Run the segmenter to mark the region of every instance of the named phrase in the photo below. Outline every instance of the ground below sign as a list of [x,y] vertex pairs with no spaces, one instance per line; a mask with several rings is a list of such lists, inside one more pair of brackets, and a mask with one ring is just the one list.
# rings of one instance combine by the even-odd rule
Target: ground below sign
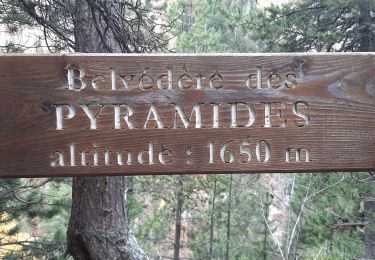
[[375,170],[375,54],[318,54],[220,55],[96,55],[73,54],[65,55],[0,55],[0,177],[127,175],[141,174],[266,172],[341,171]]

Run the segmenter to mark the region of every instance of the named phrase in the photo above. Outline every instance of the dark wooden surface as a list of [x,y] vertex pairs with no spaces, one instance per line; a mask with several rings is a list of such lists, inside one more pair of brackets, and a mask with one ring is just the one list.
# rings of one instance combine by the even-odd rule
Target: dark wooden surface
[[[375,57],[373,53],[365,54],[335,54],[215,55],[55,55],[1,55],[0,61],[0,177],[71,176],[172,174],[276,172],[343,171],[366,171],[375,169]],[[255,109],[255,122],[249,127],[231,127],[231,103],[247,103]],[[202,128],[194,128],[195,121],[193,116],[187,130],[177,116],[178,128],[173,128],[175,104],[180,105],[189,117],[194,104],[201,104],[202,118]],[[123,118],[121,123],[124,129],[114,129],[114,104],[125,104],[135,109],[131,119],[137,129],[128,129]],[[80,91],[68,90],[67,71],[68,66],[85,70],[87,87]],[[64,130],[56,130],[56,105],[70,104],[76,107],[76,115],[71,119],[64,120]],[[80,106],[84,104],[92,108],[96,105],[106,105],[97,116],[97,130],[88,129],[91,123]],[[173,90],[161,90],[157,88],[157,78],[167,73],[168,67],[173,69]],[[271,152],[268,162],[258,162],[256,154],[256,144],[263,140],[269,143]],[[151,141],[154,147],[154,165],[141,165],[138,161],[138,153],[146,149]],[[309,149],[310,159],[307,163],[303,155],[297,163],[292,152],[290,162],[286,162],[286,151],[289,147]],[[144,126],[151,104],[156,105],[164,125],[164,129],[158,129],[155,121],[151,120]],[[132,165],[119,165],[115,159],[116,151],[132,151]],[[281,115],[270,116],[273,127],[265,127],[265,103],[278,102],[271,104],[271,112],[276,115],[281,105]],[[154,83],[151,89],[144,90],[139,88],[139,78],[144,74],[153,77]],[[240,126],[248,123],[248,114],[242,105],[238,105],[237,121]],[[246,78],[252,74],[256,75],[258,70],[262,71],[261,89],[257,89],[254,75],[251,83],[253,88],[246,86]],[[65,166],[52,167],[51,162],[55,160],[54,152],[64,152]],[[213,128],[213,102],[220,107],[219,128]],[[244,143],[243,148],[250,148],[252,157],[249,163],[244,163],[248,157],[245,153],[240,154],[240,142],[250,139],[250,145]],[[309,123],[292,113],[295,102],[300,103],[299,111],[309,115]],[[234,152],[233,163],[228,153],[224,153],[224,162],[220,156],[220,150],[227,141],[231,141],[227,148]],[[69,144],[74,144],[76,149],[76,166],[70,166]],[[87,166],[80,166],[79,153],[80,149],[88,149]],[[179,77],[185,73],[191,76],[191,81],[181,80],[183,88],[191,84],[192,88],[181,90],[178,85]],[[125,89],[120,76],[134,75],[129,90]],[[111,90],[111,68],[116,71],[116,90]],[[165,165],[159,162],[159,154],[162,149],[169,149],[174,155],[164,152]],[[214,144],[213,162],[209,163],[209,142]],[[104,150],[110,150],[110,166],[104,163]],[[212,86],[224,85],[219,89],[210,88],[210,76],[219,74],[223,79],[216,75]],[[94,75],[103,75],[97,78],[98,91],[90,85]],[[203,74],[202,89],[196,89],[198,74]],[[94,166],[94,152],[98,153],[98,166]],[[168,87],[166,75],[161,81],[163,87]],[[267,79],[272,73],[271,86],[267,86]],[[264,160],[264,149],[261,148],[260,161]],[[145,76],[145,87],[149,86]],[[278,88],[271,87],[286,83]],[[295,76],[296,84],[291,84]],[[285,127],[280,127],[285,120]]]

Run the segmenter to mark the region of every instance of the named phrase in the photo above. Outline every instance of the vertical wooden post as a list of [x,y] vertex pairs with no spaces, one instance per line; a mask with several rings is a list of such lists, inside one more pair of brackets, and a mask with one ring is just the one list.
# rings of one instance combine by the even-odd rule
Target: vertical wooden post
[[375,199],[369,199],[364,202],[364,209],[366,225],[365,228],[365,253],[366,259],[375,259]]

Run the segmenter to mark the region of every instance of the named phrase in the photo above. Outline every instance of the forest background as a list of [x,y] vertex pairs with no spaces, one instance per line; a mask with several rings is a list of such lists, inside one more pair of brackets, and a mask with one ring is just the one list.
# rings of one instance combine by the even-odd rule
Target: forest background
[[[152,259],[361,259],[365,257],[365,228],[374,218],[365,218],[364,201],[375,199],[375,172],[370,172],[353,173],[244,174],[228,175],[144,176],[126,177],[123,185],[126,216],[129,229],[145,255]],[[179,0],[174,1],[123,1],[124,16],[135,17],[134,13],[144,16],[138,31],[127,30],[125,44],[117,46],[120,52],[192,52],[197,53],[220,52],[232,53],[267,52],[375,52],[375,0],[298,0],[264,8],[255,0]],[[71,259],[72,251],[68,244],[67,230],[72,207],[72,178],[34,178],[30,179],[0,179],[0,257],[7,259]],[[79,1],[19,1],[1,0],[0,5],[0,33],[1,51],[5,53],[34,52],[72,52],[80,50],[74,28],[69,24]],[[5,41],[5,35],[22,35],[26,31],[34,35],[29,39],[8,37]],[[88,6],[101,6],[101,1],[89,0]]]

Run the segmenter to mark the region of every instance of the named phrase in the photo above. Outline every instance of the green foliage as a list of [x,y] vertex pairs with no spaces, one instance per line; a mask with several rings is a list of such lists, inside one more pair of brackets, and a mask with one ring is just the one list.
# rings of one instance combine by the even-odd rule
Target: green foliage
[[300,0],[292,4],[287,4],[280,6],[274,5],[264,10],[259,10],[255,13],[251,14],[251,18],[246,22],[252,31],[251,37],[259,42],[262,47],[261,50],[267,52],[295,52],[318,51],[375,51],[375,29],[373,25],[375,22],[375,1],[371,0]]
[[56,256],[62,257],[65,251],[66,237],[65,233],[70,212],[71,198],[70,183],[65,179],[0,179],[0,208],[1,222],[0,235],[2,238],[2,242],[9,246],[9,249],[1,249],[0,256],[6,259],[22,258],[26,256],[35,257],[46,257],[49,259],[61,259]]
[[23,53],[25,50],[26,49],[22,46],[12,41],[7,41],[3,47],[1,48],[0,52],[7,53]]
[[19,32],[20,29],[26,26],[31,26],[35,25],[35,24],[29,15],[26,14],[21,12],[20,11],[14,3],[12,4],[7,3],[7,1],[0,1],[0,25],[3,25],[6,31],[10,33],[14,33]]
[[167,17],[169,21],[173,21],[176,17],[180,17],[177,21],[172,33],[177,36],[175,49],[179,52],[250,52],[256,49],[255,43],[249,39],[249,30],[240,25],[242,21],[254,7],[253,1],[249,0],[244,2],[235,0],[204,0],[200,1],[180,0],[168,8],[167,13]]
[[147,219],[141,231],[141,234],[147,235],[149,239],[150,238],[155,242],[157,242],[164,238],[163,235],[164,235],[170,230],[170,226],[166,225],[160,225],[160,223],[164,223],[171,217],[167,214],[165,214],[165,211],[161,211],[155,210],[156,211],[152,212],[151,217]]
[[343,173],[331,174],[324,174],[304,174],[298,176],[293,201],[292,208],[297,216],[301,214],[303,221],[300,231],[298,242],[300,251],[307,255],[316,254],[320,249],[328,244],[329,248],[323,255],[328,259],[334,259],[345,248],[346,256],[352,258],[364,257],[363,236],[364,229],[363,208],[363,200],[367,197],[375,197],[375,188],[372,182],[364,183],[356,181],[353,176],[361,177],[365,173],[352,174],[354,175]]
[[[273,203],[269,193],[259,185],[259,175],[233,175],[232,184],[232,190],[229,194],[231,175],[216,175],[207,177],[207,191],[210,196],[207,202],[193,220],[188,231],[188,241],[189,248],[192,252],[192,259],[206,259],[210,256],[214,259],[225,259],[227,247],[228,245],[230,259],[272,259],[272,254],[276,252],[275,245],[270,236],[269,228],[266,224],[265,219],[267,219],[269,225],[274,224],[268,218],[269,206]],[[210,248],[212,248],[212,254],[210,254]],[[230,234],[228,239],[228,228]],[[211,242],[211,231],[213,235]]]

